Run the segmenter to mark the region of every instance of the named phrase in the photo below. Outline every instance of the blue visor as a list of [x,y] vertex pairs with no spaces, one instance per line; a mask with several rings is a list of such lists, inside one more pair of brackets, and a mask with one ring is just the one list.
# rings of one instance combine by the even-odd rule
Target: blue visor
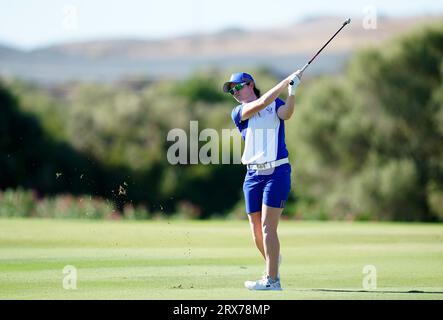
[[223,87],[223,91],[227,93],[228,91],[229,93],[230,85],[234,83],[235,84],[246,82],[254,82],[254,80],[251,75],[247,73],[242,72],[240,73],[236,73],[232,74],[229,81],[224,83]]

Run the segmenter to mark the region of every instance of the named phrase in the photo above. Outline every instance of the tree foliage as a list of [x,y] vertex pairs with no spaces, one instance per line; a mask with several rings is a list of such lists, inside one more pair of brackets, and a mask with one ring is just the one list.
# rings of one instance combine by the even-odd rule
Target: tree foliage
[[442,191],[443,138],[441,128],[442,99],[443,23],[394,40],[382,48],[367,49],[356,54],[350,62],[344,76],[324,79],[311,84],[303,96],[293,130],[296,138],[294,149],[300,164],[299,172],[300,186],[306,195],[320,202],[322,208],[333,216],[344,217],[348,215],[385,219],[433,221],[441,217],[442,202],[438,203]]
[[[187,216],[205,218],[215,214],[221,215],[242,209],[242,185],[245,169],[240,165],[206,165],[202,164],[172,165],[167,162],[167,150],[172,143],[166,139],[169,131],[178,127],[189,135],[190,121],[198,121],[199,129],[212,128],[221,134],[221,129],[235,129],[229,115],[236,102],[220,90],[229,72],[210,70],[179,81],[162,80],[145,84],[135,89],[125,86],[90,83],[73,83],[47,90],[17,81],[3,83],[0,87],[0,189],[21,187],[36,190],[39,195],[59,193],[88,194],[109,199],[121,210],[126,206],[144,205],[149,212],[181,213]],[[286,142],[294,168],[293,187],[285,214],[306,218],[413,220],[432,221],[443,220],[443,22],[388,42],[381,47],[362,50],[354,55],[343,74],[304,80],[296,95],[296,113],[286,124]],[[253,73],[263,93],[279,80],[266,68],[245,71]],[[200,147],[207,142],[199,141]]]

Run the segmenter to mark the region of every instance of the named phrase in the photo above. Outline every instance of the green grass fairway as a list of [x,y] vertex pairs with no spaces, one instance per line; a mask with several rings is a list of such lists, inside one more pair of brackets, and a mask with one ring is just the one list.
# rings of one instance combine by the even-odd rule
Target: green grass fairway
[[[247,221],[214,221],[202,222],[170,220],[138,222],[105,221],[31,220],[0,220],[0,299],[443,299],[443,225],[431,224],[320,222],[281,221],[279,230],[283,260],[281,271],[283,292],[251,292],[243,287],[243,281],[260,278],[265,266],[253,243]],[[377,272],[377,290],[362,292],[363,270],[365,265],[375,265]],[[67,264],[77,268],[77,290],[63,290],[63,269]]]

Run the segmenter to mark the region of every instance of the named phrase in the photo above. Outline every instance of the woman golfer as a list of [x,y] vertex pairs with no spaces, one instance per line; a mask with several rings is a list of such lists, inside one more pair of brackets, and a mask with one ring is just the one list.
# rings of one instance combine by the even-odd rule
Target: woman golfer
[[[284,120],[288,120],[294,112],[294,98],[295,90],[299,83],[302,74],[299,69],[261,96],[252,76],[246,73],[238,73],[232,74],[230,80],[223,85],[224,92],[229,92],[241,104],[234,108],[231,115],[245,142],[245,146],[241,162],[247,166],[247,170],[243,186],[246,208],[255,244],[266,261],[266,273],[261,280],[253,281],[246,281],[245,286],[251,290],[281,290],[279,271],[280,257],[280,245],[277,233],[278,222],[289,194],[291,183],[291,168],[285,143]],[[279,94],[288,87],[288,98],[285,102],[278,98]]]

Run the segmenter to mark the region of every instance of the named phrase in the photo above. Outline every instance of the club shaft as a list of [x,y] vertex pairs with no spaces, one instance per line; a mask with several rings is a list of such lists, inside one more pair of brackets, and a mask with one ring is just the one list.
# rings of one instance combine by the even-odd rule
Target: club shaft
[[309,63],[306,63],[301,70],[301,72],[305,72],[304,71],[309,65]]
[[[301,70],[301,72],[304,72],[305,70],[310,64],[319,54],[342,29],[348,24],[349,24],[350,20],[350,19],[343,23],[343,24],[336,32],[323,46],[311,59],[308,63],[304,65],[304,66]],[[293,81],[291,81],[290,83],[292,86],[293,82]]]
[[343,24],[337,32],[326,42],[323,46],[314,56],[308,63],[308,66],[318,55],[332,40],[344,27],[347,24]]

